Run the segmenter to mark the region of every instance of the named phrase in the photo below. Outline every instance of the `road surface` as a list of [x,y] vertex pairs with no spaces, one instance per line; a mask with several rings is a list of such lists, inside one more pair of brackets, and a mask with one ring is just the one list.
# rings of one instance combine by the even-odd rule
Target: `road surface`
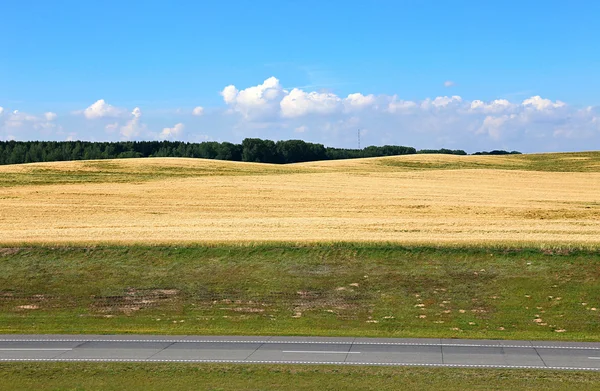
[[150,362],[280,364],[317,364],[452,367],[551,369],[600,371],[600,343],[568,342],[430,339],[329,338],[313,337],[259,337],[112,335],[0,335],[0,361],[59,361]]

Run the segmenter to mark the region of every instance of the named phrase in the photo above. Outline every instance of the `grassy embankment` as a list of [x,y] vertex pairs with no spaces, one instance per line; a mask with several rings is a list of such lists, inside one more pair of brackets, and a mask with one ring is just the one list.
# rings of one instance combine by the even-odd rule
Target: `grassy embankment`
[[534,389],[553,390],[597,390],[600,379],[600,373],[561,371],[507,370],[489,370],[433,368],[349,367],[312,366],[259,366],[210,364],[194,365],[190,364],[96,363],[18,363],[12,364],[0,363],[0,390],[126,390],[212,390],[216,391],[239,390],[373,390],[488,390],[530,390]]
[[0,258],[0,333],[120,333],[304,335],[532,339],[600,340],[600,252],[584,250],[514,250],[470,248],[405,248],[393,245],[349,245],[295,246],[140,247],[56,248],[37,247],[2,250]]

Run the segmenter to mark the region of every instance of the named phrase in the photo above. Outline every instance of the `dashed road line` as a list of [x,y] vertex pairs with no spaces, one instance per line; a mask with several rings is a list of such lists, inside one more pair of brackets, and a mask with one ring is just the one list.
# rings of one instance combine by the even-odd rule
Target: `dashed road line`
[[361,352],[355,352],[335,351],[282,351],[282,353],[298,353],[317,354],[361,354]]

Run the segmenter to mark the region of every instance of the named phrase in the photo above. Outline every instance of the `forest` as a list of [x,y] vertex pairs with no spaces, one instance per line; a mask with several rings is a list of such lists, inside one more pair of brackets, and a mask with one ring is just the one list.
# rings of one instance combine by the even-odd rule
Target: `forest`
[[[176,141],[131,141],[109,142],[69,141],[0,141],[0,165],[40,162],[126,158],[159,157],[181,157],[282,164],[323,160],[332,160],[417,154],[443,154],[468,155],[464,150],[436,149],[417,150],[412,147],[391,145],[377,146],[369,146],[362,149],[353,149],[326,147],[322,144],[311,143],[300,140],[289,140],[275,141],[256,138],[245,138],[240,145],[228,142],[210,142],[192,143]],[[493,150],[473,153],[476,155],[487,154],[493,155],[520,154],[516,151]]]

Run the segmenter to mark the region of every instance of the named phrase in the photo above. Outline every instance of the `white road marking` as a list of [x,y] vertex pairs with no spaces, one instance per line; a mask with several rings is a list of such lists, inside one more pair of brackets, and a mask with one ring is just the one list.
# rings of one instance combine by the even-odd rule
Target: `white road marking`
[[72,348],[0,348],[0,351],[68,351],[73,350]]
[[599,359],[600,361],[600,357],[588,357],[588,359]]
[[329,351],[281,351],[284,353],[307,353],[311,354],[315,353],[328,354],[360,354],[360,352],[349,352]]

